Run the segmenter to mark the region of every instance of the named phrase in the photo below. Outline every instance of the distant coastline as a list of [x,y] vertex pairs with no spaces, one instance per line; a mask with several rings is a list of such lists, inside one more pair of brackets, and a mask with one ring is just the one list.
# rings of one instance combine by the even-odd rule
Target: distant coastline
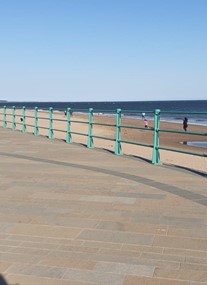
[[117,109],[122,109],[122,117],[128,118],[139,119],[141,118],[141,113],[145,112],[148,120],[154,120],[154,109],[161,109],[161,121],[170,122],[175,123],[182,124],[183,119],[186,115],[188,118],[189,125],[194,125],[207,126],[207,100],[186,100],[164,101],[132,101],[90,102],[25,102],[16,102],[12,101],[0,100],[0,105],[6,105],[8,108],[14,106],[17,108],[21,108],[24,106],[28,109],[33,109],[36,107],[43,110],[48,110],[50,106],[57,111],[63,112],[68,108],[84,113],[88,113],[89,108],[93,108],[94,113],[101,113],[105,116],[110,116],[115,114]]

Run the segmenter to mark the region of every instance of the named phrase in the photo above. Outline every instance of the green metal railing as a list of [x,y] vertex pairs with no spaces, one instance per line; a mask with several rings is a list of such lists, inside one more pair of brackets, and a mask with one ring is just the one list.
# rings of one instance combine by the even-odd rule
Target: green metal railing
[[[23,133],[27,132],[29,127],[33,129],[33,135],[38,136],[42,128],[48,131],[48,138],[52,140],[55,137],[54,132],[60,132],[65,133],[65,141],[68,143],[72,143],[73,135],[83,136],[87,137],[87,142],[86,144],[88,148],[94,148],[94,139],[100,139],[114,142],[115,146],[114,153],[117,155],[122,155],[122,144],[128,144],[147,147],[152,149],[152,164],[161,164],[160,154],[160,150],[170,151],[199,156],[207,157],[207,154],[198,152],[192,152],[181,149],[174,149],[162,145],[162,141],[160,137],[162,133],[176,134],[206,136],[207,141],[207,133],[193,132],[185,132],[177,130],[161,129],[160,124],[162,114],[185,114],[185,112],[162,112],[158,109],[153,111],[131,110],[125,110],[117,109],[116,111],[112,110],[96,110],[96,113],[107,113],[114,117],[114,124],[102,123],[94,121],[94,111],[93,107],[88,110],[67,108],[67,109],[58,110],[65,114],[64,118],[57,118],[54,114],[55,110],[53,108],[45,109],[41,109],[41,113],[36,106],[34,109],[28,109],[24,106],[21,108],[2,106],[4,107],[0,107],[0,121],[2,124],[3,128],[10,128],[14,131],[18,129]],[[126,125],[122,124],[122,119],[126,113],[130,113],[140,114],[144,113],[147,115],[153,115],[154,117],[153,121],[154,123],[153,127],[147,128],[134,125]],[[153,140],[151,144],[140,141],[130,141],[122,138],[122,130],[126,129],[141,130],[145,132],[152,132]],[[111,127],[115,129],[115,137],[100,136],[94,134],[94,127],[98,126]],[[88,130],[87,133],[72,131],[72,125],[79,124],[87,125]],[[88,114],[88,120],[84,121],[75,119],[73,117],[73,113]],[[59,122],[64,122],[64,129],[56,128],[53,125]],[[207,112],[194,112],[190,114],[200,114],[207,115]],[[31,119],[34,123],[29,125],[28,119]],[[41,124],[41,121],[47,122],[45,126]],[[33,112],[33,115],[27,113],[28,110]],[[43,116],[42,112],[46,114]]]
[[[186,132],[176,130],[172,130],[162,129],[159,128],[159,133],[167,133],[187,135],[201,136],[205,136],[206,138],[206,143],[207,141],[207,133],[194,132],[190,132],[186,131]],[[176,152],[193,155],[203,157],[207,157],[207,153],[201,153],[188,151],[177,149],[170,148],[159,146],[158,149],[160,150],[164,150],[169,151]],[[206,115],[207,117],[207,112],[186,112],[182,111],[172,112],[168,111],[170,112],[162,112],[162,114],[168,114],[191,115]],[[160,163],[160,161],[157,162]]]

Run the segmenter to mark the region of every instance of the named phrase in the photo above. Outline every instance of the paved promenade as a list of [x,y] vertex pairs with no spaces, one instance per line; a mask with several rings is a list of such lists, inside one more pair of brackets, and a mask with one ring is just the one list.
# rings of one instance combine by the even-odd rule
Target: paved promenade
[[45,137],[36,137],[31,134],[22,134],[21,132],[0,128],[0,285],[7,285],[154,285],[207,285],[207,177],[185,170],[161,166],[156,166],[137,158],[117,156],[102,150],[88,149],[84,146],[76,144],[68,144],[60,140],[50,140]]

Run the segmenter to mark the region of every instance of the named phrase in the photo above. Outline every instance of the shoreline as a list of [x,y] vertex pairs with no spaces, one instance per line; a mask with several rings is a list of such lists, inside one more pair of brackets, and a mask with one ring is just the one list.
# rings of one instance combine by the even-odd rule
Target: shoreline
[[[182,123],[182,118],[176,119],[166,119],[166,117],[163,119],[161,116],[160,121],[161,122],[173,124],[176,124],[181,125]],[[115,118],[116,117],[116,113],[114,111],[113,115],[110,111],[109,113],[105,112],[93,112],[94,116],[100,116],[104,117]],[[194,121],[190,121],[190,119],[189,118],[188,125],[191,126],[196,126],[207,127],[207,119],[205,124],[200,122],[206,121],[200,119],[196,122]],[[141,114],[137,115],[138,116],[133,115],[129,116],[130,115],[124,115],[124,113],[122,113],[122,119],[133,120],[138,120],[142,121],[142,118]],[[87,112],[74,111],[73,114],[75,115],[79,115],[88,116],[88,110],[85,111]],[[60,110],[54,109],[53,112],[53,114],[64,114],[64,109]],[[42,108],[38,109],[39,114],[40,113],[49,113],[49,110],[47,109],[41,109]],[[147,120],[153,121],[154,119],[154,117],[149,115],[146,115]],[[16,112],[20,112],[21,114],[22,108],[17,107],[16,110]],[[27,109],[27,113],[29,111],[33,111],[33,109]],[[7,111],[10,110],[12,109],[7,109]],[[191,120],[193,120],[192,117]]]

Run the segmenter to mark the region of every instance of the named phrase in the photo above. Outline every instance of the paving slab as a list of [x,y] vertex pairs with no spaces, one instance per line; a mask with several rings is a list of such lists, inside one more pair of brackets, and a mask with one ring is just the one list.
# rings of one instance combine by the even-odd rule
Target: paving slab
[[[74,143],[70,144],[58,139],[51,140],[45,137],[0,128],[0,281],[10,285],[54,285],[139,285],[207,285],[207,179],[204,175],[190,171],[162,165],[157,166],[135,157],[119,156],[100,149],[88,149],[86,146]],[[186,155],[186,159],[193,159],[193,156]]]

